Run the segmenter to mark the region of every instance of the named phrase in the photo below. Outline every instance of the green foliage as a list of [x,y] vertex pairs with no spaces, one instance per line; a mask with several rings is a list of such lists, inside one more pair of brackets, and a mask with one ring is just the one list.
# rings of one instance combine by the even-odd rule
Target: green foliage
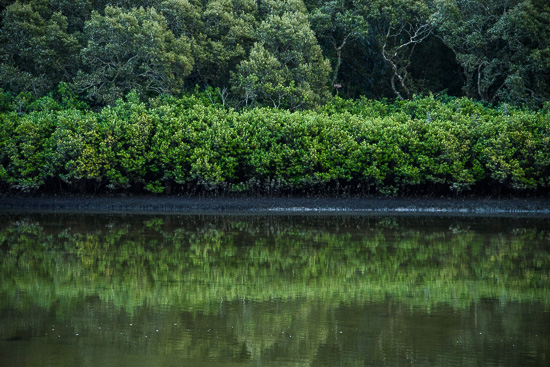
[[342,53],[345,47],[356,41],[364,40],[368,34],[369,26],[364,8],[360,6],[353,1],[347,0],[335,0],[331,1],[310,1],[311,10],[309,16],[314,30],[322,43],[332,45],[332,50],[329,46],[324,51],[329,54],[334,53],[335,59],[332,81],[333,87],[338,82],[340,67],[342,63]]
[[549,70],[542,60],[547,58],[548,40],[550,9],[545,1],[524,1],[518,0],[502,2],[488,1],[454,1],[442,0],[436,2],[437,10],[434,19],[442,39],[454,52],[457,60],[463,68],[466,81],[463,89],[468,96],[491,102],[502,101],[516,104],[539,105],[548,98],[548,89],[540,84],[547,84]]
[[13,97],[10,92],[4,92],[1,88],[0,90],[0,112],[4,112],[12,109]]
[[282,65],[280,61],[260,44],[255,44],[250,53],[249,59],[243,61],[238,65],[236,74],[233,78],[234,89],[236,93],[240,94],[245,106],[253,106],[259,103],[270,103],[272,107],[278,108],[285,106],[292,106],[291,99],[297,92],[290,74],[288,67]]
[[55,113],[48,111],[35,111],[18,118],[13,112],[3,115],[2,133],[3,141],[0,145],[3,153],[1,158],[3,165],[3,181],[15,189],[24,192],[34,192],[45,184],[46,178],[52,176],[55,171],[51,163],[52,149],[49,138],[55,130]]
[[140,8],[126,11],[120,8],[106,7],[104,16],[94,11],[90,20],[86,22],[85,33],[88,43],[81,53],[84,69],[80,71],[75,81],[77,90],[96,102],[111,104],[135,88],[143,96],[154,94],[173,93],[181,88],[185,77],[191,72],[193,65],[189,40],[183,35],[177,39],[170,30],[164,17],[152,8],[146,9]]
[[315,106],[322,102],[328,95],[328,88],[327,83],[330,70],[330,66],[328,62],[323,56],[314,34],[309,25],[307,15],[298,10],[288,10],[278,3],[268,6],[270,12],[262,23],[258,26],[257,35],[258,41],[251,50],[248,60],[243,60],[232,77],[233,89],[244,105],[265,104],[277,107],[283,107],[292,109]]
[[207,0],[202,13],[202,22],[203,26],[195,35],[198,43],[197,52],[197,66],[195,70],[196,80],[203,85],[217,87],[227,90],[230,88],[230,73],[240,61],[244,59],[255,40],[256,29],[258,24],[257,9],[256,2],[251,0]]
[[3,14],[2,25],[0,35],[0,87],[17,94],[21,92],[30,92],[35,96],[41,96],[52,90],[60,82],[69,82],[79,68],[78,55],[80,48],[77,37],[73,34],[68,33],[68,25],[67,18],[59,12],[52,13],[47,19],[43,18],[39,12],[34,9],[32,4],[23,4],[18,1],[7,7]]
[[[363,99],[352,101],[335,97],[319,111],[291,111],[268,108],[256,108],[239,111],[224,108],[213,90],[180,98],[168,97],[152,99],[147,106],[134,91],[114,105],[95,112],[81,109],[80,103],[61,85],[61,96],[57,100],[49,96],[26,103],[22,111],[8,111],[1,114],[0,140],[2,169],[1,182],[4,191],[49,191],[90,192],[110,190],[216,194],[238,192],[273,195],[292,194],[359,195],[530,194],[545,195],[550,184],[550,115],[545,109],[537,112],[516,109],[506,105],[494,109],[464,98],[442,102],[432,97],[390,103]],[[58,181],[57,187],[46,183]]]
[[410,99],[419,94],[423,95],[448,93],[454,96],[468,96],[494,105],[501,103],[540,109],[550,97],[550,9],[546,0],[475,1],[437,0],[287,0],[283,1],[223,0],[77,0],[13,0],[0,2],[0,88],[14,95],[29,93],[36,99],[54,92],[59,83],[66,83],[93,108],[112,105],[133,89],[144,99],[170,95],[180,95],[196,85],[216,92],[223,105],[236,108],[262,106],[298,109],[318,108],[332,93],[349,98],[361,97]]

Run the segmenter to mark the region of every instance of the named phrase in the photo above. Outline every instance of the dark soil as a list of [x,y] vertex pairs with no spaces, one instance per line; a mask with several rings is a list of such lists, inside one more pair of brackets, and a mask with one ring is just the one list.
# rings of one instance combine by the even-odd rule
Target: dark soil
[[550,199],[435,199],[401,198],[247,198],[226,198],[222,197],[212,198],[173,196],[59,196],[23,197],[9,196],[11,197],[0,197],[0,212],[23,211],[51,211],[100,213],[105,212],[126,212],[137,213],[141,212],[182,213],[210,213],[245,212],[252,213],[355,213],[432,214],[483,215],[521,215],[550,216]]

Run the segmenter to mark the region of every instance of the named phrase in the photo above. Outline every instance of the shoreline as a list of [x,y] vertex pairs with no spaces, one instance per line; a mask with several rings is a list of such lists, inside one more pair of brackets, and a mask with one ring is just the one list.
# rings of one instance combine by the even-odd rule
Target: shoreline
[[233,213],[248,214],[328,214],[337,215],[346,214],[423,215],[441,215],[526,216],[550,217],[550,199],[527,199],[509,198],[503,199],[481,198],[473,199],[451,198],[438,199],[424,198],[346,198],[264,197],[245,197],[239,198],[217,197],[212,198],[204,197],[170,196],[120,196],[46,196],[36,197],[0,196],[0,214],[12,212],[54,212],[103,213],[120,213],[137,214],[141,213],[178,214],[229,214]]

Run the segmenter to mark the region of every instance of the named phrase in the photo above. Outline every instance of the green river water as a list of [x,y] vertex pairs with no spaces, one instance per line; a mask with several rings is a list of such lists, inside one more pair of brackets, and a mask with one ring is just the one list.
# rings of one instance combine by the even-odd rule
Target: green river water
[[0,214],[0,366],[132,366],[550,366],[550,218],[330,215],[302,214],[250,215],[158,215],[18,213]]

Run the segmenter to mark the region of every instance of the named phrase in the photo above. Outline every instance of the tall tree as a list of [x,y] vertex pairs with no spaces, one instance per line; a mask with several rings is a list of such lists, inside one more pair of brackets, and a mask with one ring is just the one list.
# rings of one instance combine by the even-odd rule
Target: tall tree
[[533,0],[506,0],[502,1],[482,0],[437,0],[435,4],[438,10],[438,15],[435,19],[439,36],[454,52],[458,61],[462,67],[465,80],[464,92],[468,96],[492,103],[502,101],[516,103],[538,104],[548,97],[548,67],[544,60],[548,60],[547,54],[550,31],[550,6],[547,1]]
[[156,8],[165,18],[169,28],[176,37],[184,36],[190,39],[196,38],[205,28],[204,22],[202,20],[202,4],[197,0],[162,0]]
[[218,87],[224,90],[229,88],[230,71],[234,70],[239,62],[244,59],[255,41],[256,28],[258,23],[257,14],[257,6],[254,0],[207,0],[202,17],[205,27],[206,40],[201,42],[202,55],[198,55],[196,73],[199,81],[206,86]]
[[84,69],[78,75],[75,81],[78,90],[89,98],[99,103],[112,103],[132,89],[143,95],[170,93],[176,92],[182,87],[185,77],[191,72],[193,65],[189,40],[183,35],[177,39],[169,29],[165,18],[153,8],[124,10],[120,8],[106,7],[104,16],[95,11],[87,23],[84,31],[89,44],[81,52]]
[[247,60],[243,60],[237,67],[237,74],[234,75],[234,89],[239,95],[245,106],[253,106],[259,103],[269,104],[273,107],[277,108],[288,105],[292,106],[294,101],[290,100],[293,95],[297,93],[296,87],[292,81],[289,69],[285,66],[260,43],[253,47]]
[[48,0],[47,12],[58,12],[62,14],[67,18],[68,26],[68,33],[82,32],[86,21],[90,19],[91,13],[93,9],[93,5],[90,0]]
[[509,49],[509,67],[503,87],[496,96],[499,100],[515,104],[523,104],[537,106],[550,99],[550,3],[543,0],[528,0],[520,2],[503,15],[501,19],[495,26],[495,31],[506,44]]
[[391,0],[375,2],[366,6],[370,14],[370,21],[372,25],[376,43],[383,59],[390,67],[390,82],[392,90],[399,99],[410,98],[412,94],[409,84],[410,80],[409,70],[415,49],[432,34],[434,27],[431,20],[432,12],[430,1],[406,0]]
[[309,18],[311,22],[311,26],[318,38],[320,43],[328,46],[328,52],[334,60],[333,67],[332,83],[338,90],[342,85],[337,84],[340,70],[343,60],[343,52],[346,47],[350,47],[354,42],[365,38],[368,34],[369,25],[367,21],[367,15],[364,11],[364,7],[356,0],[338,0],[324,1],[317,0],[308,2],[309,12]]
[[70,81],[78,69],[78,55],[80,47],[76,36],[67,32],[68,24],[66,17],[58,12],[52,13],[50,19],[45,19],[34,9],[32,5],[15,2],[6,8],[0,31],[0,87],[17,93],[23,91],[31,92],[38,97],[53,89],[59,82]]
[[[256,103],[266,103],[293,109],[316,105],[329,95],[328,82],[331,69],[328,61],[323,57],[321,49],[313,32],[310,27],[304,5],[301,1],[287,1],[278,3],[273,3],[269,6],[270,12],[258,28],[257,35],[258,42],[254,45],[248,60],[241,62],[232,78],[235,92],[240,96],[242,101]],[[260,96],[266,96],[269,101],[263,100]],[[276,64],[278,69],[272,70]],[[250,93],[250,89],[258,92]]]

